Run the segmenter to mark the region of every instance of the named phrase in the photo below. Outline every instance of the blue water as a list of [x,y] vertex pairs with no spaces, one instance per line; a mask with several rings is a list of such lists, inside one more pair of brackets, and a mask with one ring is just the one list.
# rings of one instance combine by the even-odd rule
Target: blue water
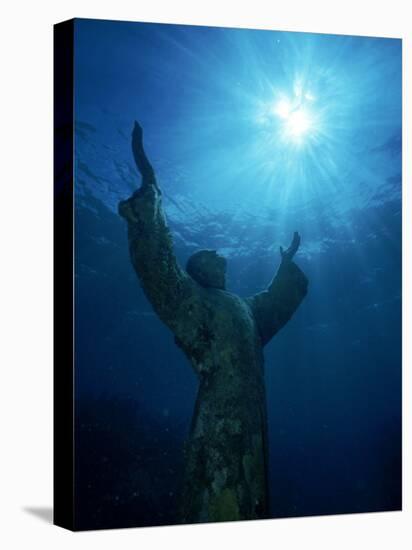
[[215,248],[228,258],[228,289],[245,297],[265,288],[278,267],[280,245],[288,245],[295,229],[303,239],[296,261],[309,278],[309,294],[293,318],[264,350],[269,423],[271,516],[276,517],[400,509],[401,501],[401,40],[389,39],[167,25],[75,20],[75,85],[76,341],[77,499],[80,524],[84,527],[173,524],[183,465],[183,444],[188,434],[197,386],[191,367],[145,298],[130,264],[125,223],[117,214],[117,203],[135,190],[140,182],[131,156],[130,137],[135,118],[144,128],[146,150],[156,170],[177,255],[182,264],[197,248]]

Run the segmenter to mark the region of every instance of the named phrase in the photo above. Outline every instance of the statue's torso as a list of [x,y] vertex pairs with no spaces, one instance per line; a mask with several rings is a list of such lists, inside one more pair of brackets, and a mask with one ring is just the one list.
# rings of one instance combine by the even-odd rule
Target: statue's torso
[[246,301],[225,291],[202,289],[200,301],[191,312],[193,318],[190,327],[191,338],[179,342],[200,376],[200,383],[187,451],[187,463],[183,503],[183,519],[188,522],[245,519],[265,517],[267,505],[266,482],[266,413],[263,368],[263,352],[255,321]]

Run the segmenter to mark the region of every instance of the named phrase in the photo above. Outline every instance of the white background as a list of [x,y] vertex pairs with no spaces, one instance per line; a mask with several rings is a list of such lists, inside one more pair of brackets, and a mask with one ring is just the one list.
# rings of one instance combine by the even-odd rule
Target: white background
[[1,152],[0,239],[0,352],[1,356],[0,419],[0,547],[7,549],[43,548],[111,548],[187,548],[232,547],[236,548],[273,547],[280,549],[407,548],[406,534],[411,535],[411,477],[408,465],[411,460],[411,425],[410,378],[411,347],[408,342],[411,336],[411,293],[407,284],[411,279],[410,136],[410,106],[404,102],[404,162],[404,205],[404,467],[404,512],[381,513],[197,526],[136,529],[79,533],[74,534],[54,526],[27,510],[34,508],[49,517],[52,504],[52,24],[75,16],[80,17],[204,24],[348,34],[403,37],[404,41],[404,99],[411,99],[411,48],[412,18],[408,13],[407,0],[354,0],[268,1],[253,0],[241,5],[236,1],[157,0],[41,1],[3,3],[0,36],[0,109]]

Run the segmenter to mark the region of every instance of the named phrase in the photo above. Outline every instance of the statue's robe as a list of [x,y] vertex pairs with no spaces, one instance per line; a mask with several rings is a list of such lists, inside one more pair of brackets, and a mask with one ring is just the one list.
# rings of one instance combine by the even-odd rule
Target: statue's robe
[[202,287],[179,266],[173,251],[172,240],[162,208],[161,193],[154,181],[146,183],[127,200],[120,203],[118,212],[128,221],[128,235],[131,260],[145,294],[160,318],[174,334],[176,343],[184,352],[198,376],[199,388],[186,453],[186,466],[179,521],[188,523],[263,518],[268,516],[267,463],[268,457],[266,404],[265,400],[263,348],[291,317],[307,293],[307,278],[291,260],[283,260],[277,273],[267,290],[249,298],[244,299],[224,290]]

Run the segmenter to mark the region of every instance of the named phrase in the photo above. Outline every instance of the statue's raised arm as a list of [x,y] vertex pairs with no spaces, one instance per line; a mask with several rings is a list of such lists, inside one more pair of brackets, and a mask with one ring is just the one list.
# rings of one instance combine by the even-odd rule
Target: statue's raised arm
[[293,258],[299,248],[300,242],[300,235],[295,231],[291,245],[286,251],[280,246],[281,263],[275,276],[266,290],[248,298],[248,302],[255,317],[263,345],[266,345],[277,332],[286,324],[298,307],[307,293],[308,280],[304,274],[297,265],[293,262]]
[[184,330],[188,304],[194,297],[196,293],[196,284],[180,266],[177,261],[173,249],[173,243],[163,210],[161,195],[152,166],[147,158],[143,146],[141,126],[136,121],[132,136],[132,151],[138,169],[142,177],[141,187],[128,199],[119,203],[119,214],[128,222],[128,237],[131,260],[145,294],[162,321],[179,337]]

